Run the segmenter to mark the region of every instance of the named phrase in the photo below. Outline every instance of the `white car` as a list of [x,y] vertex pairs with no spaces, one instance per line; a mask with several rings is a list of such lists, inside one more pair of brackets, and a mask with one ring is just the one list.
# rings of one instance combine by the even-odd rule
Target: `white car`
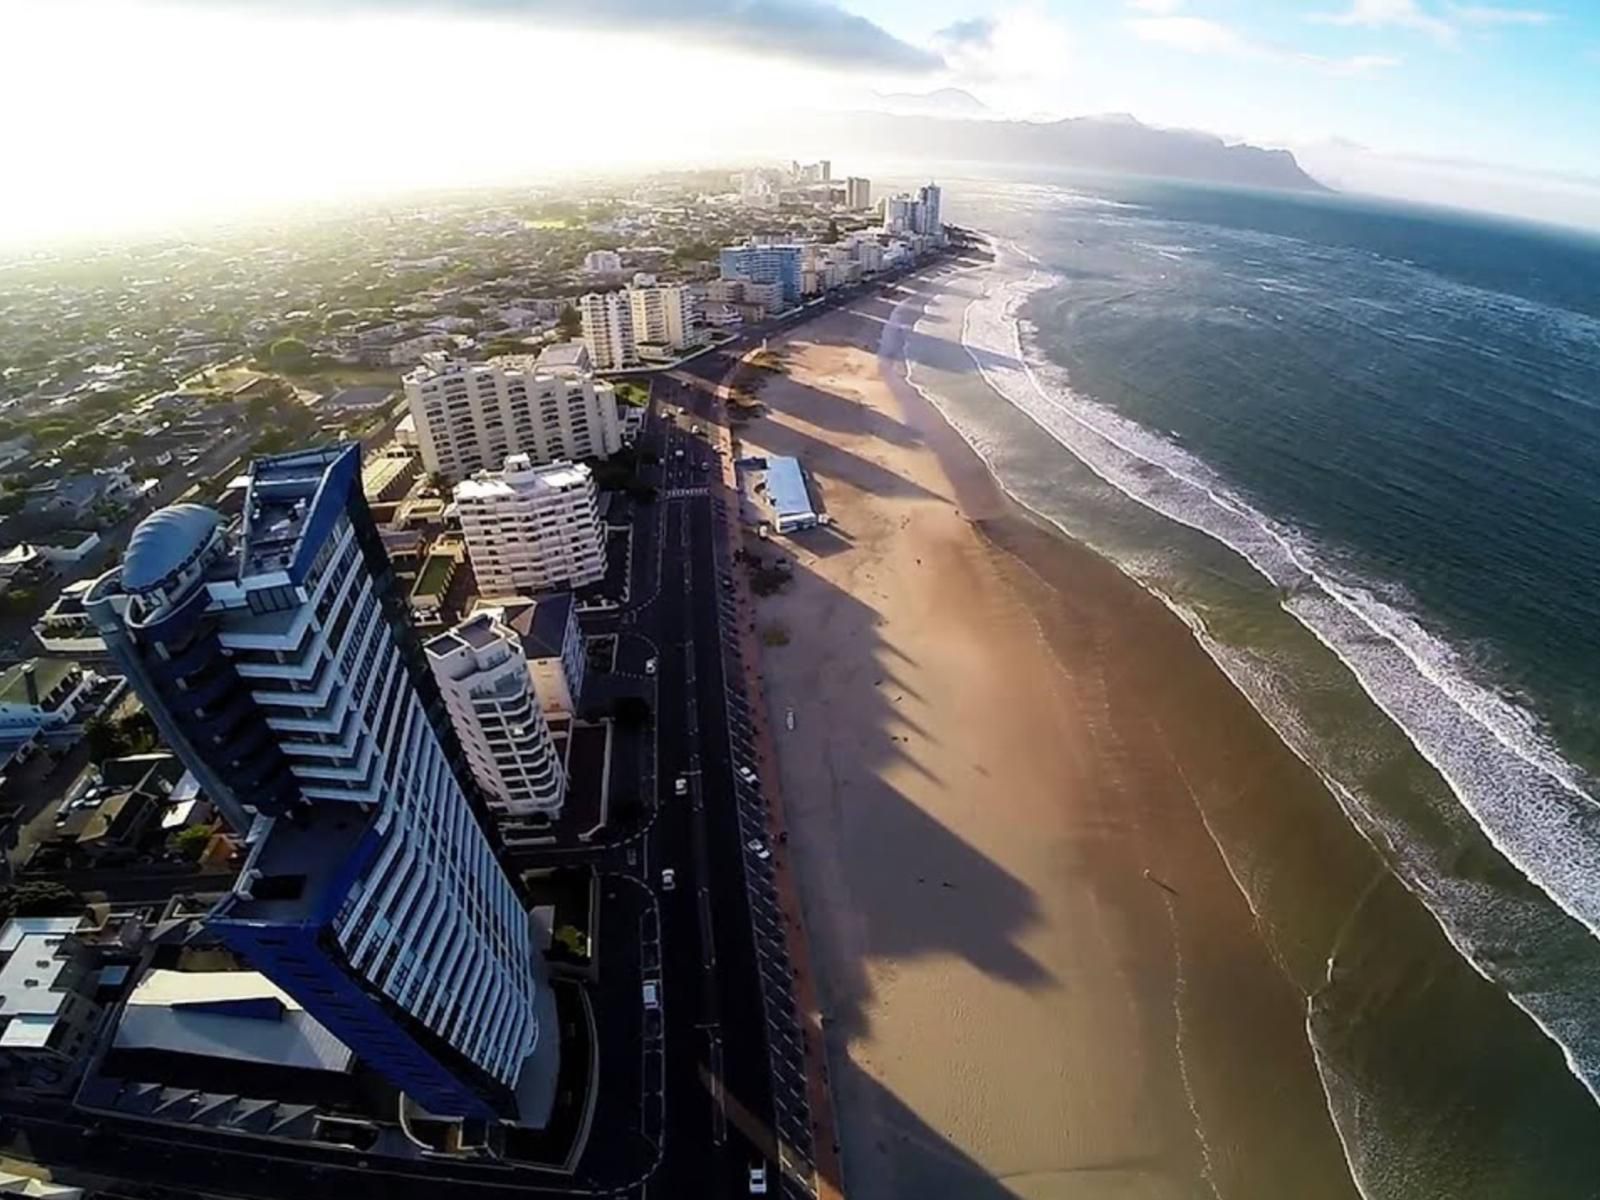
[[675,870],[672,868],[664,868],[661,873],[661,883],[663,891],[670,892],[675,890]]
[[647,980],[642,985],[642,1000],[644,1009],[648,1011],[658,1011],[660,1007],[660,996],[659,981]]
[[658,661],[656,657],[649,657],[644,664],[644,670],[647,675],[655,675],[658,667]]
[[750,1166],[748,1176],[748,1187],[750,1195],[764,1195],[768,1191],[766,1166],[763,1164]]
[[688,780],[681,776],[675,780],[674,787],[674,794],[679,797],[687,796],[688,792]]
[[745,783],[754,785],[759,782],[757,774],[748,766],[741,766],[738,771],[739,776]]
[[747,844],[747,849],[760,860],[767,861],[771,856],[770,851],[760,839],[751,839]]

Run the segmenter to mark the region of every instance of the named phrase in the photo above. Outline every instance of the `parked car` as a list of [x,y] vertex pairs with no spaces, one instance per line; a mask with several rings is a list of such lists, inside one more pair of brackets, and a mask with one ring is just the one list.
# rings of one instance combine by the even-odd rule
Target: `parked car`
[[675,780],[674,787],[674,794],[679,797],[687,796],[688,792],[688,780],[684,777],[680,776]]
[[642,984],[642,999],[644,1009],[648,1011],[658,1011],[660,1007],[660,986],[658,981],[648,980]]
[[656,657],[649,657],[644,664],[644,670],[647,675],[655,675],[658,667],[658,661]]
[[766,1166],[763,1164],[750,1166],[748,1176],[748,1187],[750,1195],[764,1195],[768,1191]]
[[661,875],[661,883],[663,891],[669,892],[675,890],[675,869],[669,867],[662,870]]
[[748,766],[741,766],[738,770],[739,777],[746,783],[751,785],[755,785],[759,783],[758,775]]
[[771,856],[770,851],[760,839],[751,839],[747,844],[747,849],[760,860],[767,861]]

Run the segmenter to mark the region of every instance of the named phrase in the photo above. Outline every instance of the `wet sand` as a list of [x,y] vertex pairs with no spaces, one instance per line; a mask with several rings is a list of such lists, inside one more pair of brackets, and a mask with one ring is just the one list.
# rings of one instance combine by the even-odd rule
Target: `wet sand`
[[766,415],[736,425],[743,452],[795,453],[806,465],[836,525],[747,548],[795,560],[794,580],[756,605],[766,692],[827,1042],[847,1194],[853,1197],[1353,1197],[1304,1031],[1306,999],[1276,966],[1204,825],[1196,797],[1321,788],[1209,661],[1178,620],[1104,561],[1037,523],[1002,496],[981,462],[904,379],[888,329],[895,299],[871,298],[797,328],[777,349],[784,365],[759,388]]

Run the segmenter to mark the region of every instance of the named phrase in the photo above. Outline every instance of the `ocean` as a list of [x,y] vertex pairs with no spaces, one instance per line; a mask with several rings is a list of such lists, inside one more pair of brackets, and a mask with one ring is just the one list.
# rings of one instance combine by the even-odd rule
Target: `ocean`
[[[1306,1033],[1355,1193],[1367,1197],[1600,1197],[1600,514],[1600,238],[1342,197],[1269,195],[1145,181],[1059,178],[944,178],[946,218],[992,235],[997,265],[968,273],[916,326],[928,344],[960,345],[989,386],[963,383],[932,354],[908,353],[910,376],[985,459],[1015,500],[1107,557],[1169,606],[1270,724],[1328,785],[1329,823],[1292,822],[1259,795],[1205,798],[1205,819],[1279,966],[1306,999]],[[1257,1176],[1227,1106],[1271,1101],[1227,1096],[1226,1065],[1193,1059],[1219,1077],[1195,1115],[1214,1170],[1196,1195],[1292,1196],[1283,1181]]]

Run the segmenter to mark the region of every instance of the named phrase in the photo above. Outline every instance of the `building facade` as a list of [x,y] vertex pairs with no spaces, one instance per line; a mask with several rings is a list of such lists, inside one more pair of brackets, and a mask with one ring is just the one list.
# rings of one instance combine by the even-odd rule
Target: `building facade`
[[850,176],[846,179],[845,194],[846,207],[852,210],[865,210],[871,207],[871,184],[868,178]]
[[605,529],[598,510],[597,494],[591,471],[581,464],[560,463],[537,467],[524,455],[511,455],[502,471],[481,472],[457,486],[454,495],[481,596],[503,597],[550,589],[580,587],[599,581],[605,575]]
[[627,288],[635,347],[643,343],[654,343],[676,350],[683,350],[694,344],[698,336],[694,297],[690,288],[683,285],[651,285]]
[[583,338],[596,370],[613,370],[632,366],[637,360],[631,300],[625,292],[589,293],[581,297],[579,305]]
[[425,643],[425,651],[467,761],[498,822],[502,836],[514,842],[520,832],[541,827],[560,812],[566,789],[565,771],[540,705],[519,635],[490,610],[479,610],[471,618]]
[[525,1070],[552,1070],[554,1027],[525,905],[492,840],[490,817],[470,779],[360,488],[360,447],[347,445],[257,459],[249,470],[239,531],[230,535],[217,512],[194,504],[159,510],[136,527],[121,565],[96,581],[86,607],[168,743],[235,829],[248,830],[248,856],[232,890],[206,917],[207,927],[389,1081],[435,1115],[488,1118],[516,1116],[516,1088]]
[[622,438],[615,393],[609,384],[580,371],[541,370],[534,357],[517,355],[473,363],[433,355],[403,378],[424,469],[457,480],[481,470],[498,468],[509,454],[522,454],[535,463],[608,457],[622,448]]
[[774,283],[778,285],[784,302],[790,305],[797,303],[801,295],[802,249],[800,245],[751,245],[724,247],[720,252],[719,265],[722,278],[746,280],[756,283]]

